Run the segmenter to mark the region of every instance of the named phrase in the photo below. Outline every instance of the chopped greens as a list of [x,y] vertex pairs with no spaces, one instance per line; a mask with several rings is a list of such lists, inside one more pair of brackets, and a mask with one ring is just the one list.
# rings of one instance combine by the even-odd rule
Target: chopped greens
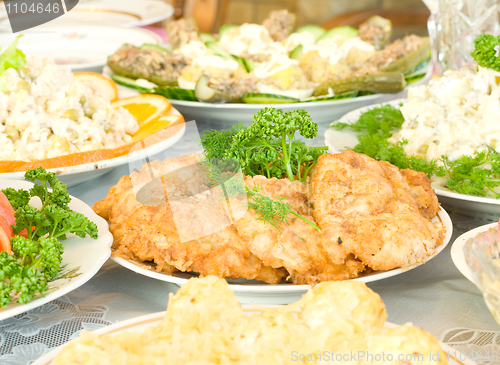
[[[66,233],[72,233],[80,237],[89,236],[96,239],[98,234],[97,226],[82,214],[72,211],[68,205],[71,199],[67,193],[66,186],[56,178],[56,174],[39,167],[25,172],[25,179],[33,182],[40,181],[29,190],[8,188],[2,190],[11,204],[15,211],[16,224],[12,226],[14,235],[11,239],[12,256],[5,252],[0,252],[0,307],[4,307],[16,297],[19,303],[28,303],[38,292],[41,296],[48,288],[48,282],[54,279],[60,270],[64,248],[59,240],[67,239]],[[41,200],[41,208],[36,208],[28,204],[30,199],[36,197]]]
[[393,144],[389,139],[395,130],[401,127],[404,119],[398,108],[387,104],[383,106],[371,109],[360,116],[359,120],[354,123],[335,123],[330,126],[336,129],[342,130],[347,128],[360,133],[358,137],[359,143],[352,149],[356,152],[363,153],[375,159],[387,161],[401,169],[410,169],[426,173],[428,177],[447,177],[446,187],[450,190],[463,194],[500,198],[500,194],[494,189],[500,186],[500,154],[490,147],[471,156],[464,155],[452,162],[443,155],[440,159],[428,161],[416,156],[407,156],[404,150],[404,145],[409,142],[403,140]]

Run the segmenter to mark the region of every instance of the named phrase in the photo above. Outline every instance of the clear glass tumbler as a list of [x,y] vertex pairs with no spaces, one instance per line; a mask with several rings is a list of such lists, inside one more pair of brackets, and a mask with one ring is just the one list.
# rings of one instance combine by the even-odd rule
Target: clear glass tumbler
[[[436,26],[436,34],[430,36],[437,36],[436,55],[442,71],[449,69],[459,69],[467,63],[472,61],[471,53],[474,49],[474,40],[480,33],[486,33],[498,35],[499,27],[499,0],[438,0],[439,20]],[[436,1],[429,1],[434,7]]]

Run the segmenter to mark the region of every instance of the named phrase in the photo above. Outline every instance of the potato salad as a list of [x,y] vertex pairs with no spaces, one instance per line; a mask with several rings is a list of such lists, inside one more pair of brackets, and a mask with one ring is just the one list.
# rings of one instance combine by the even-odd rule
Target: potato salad
[[0,93],[0,159],[30,161],[56,157],[73,153],[106,148],[112,149],[131,141],[132,136],[140,127],[135,117],[123,108],[114,109],[105,91],[101,90],[97,84],[74,80],[72,72],[56,65],[52,59],[33,56],[28,58],[25,65],[18,70],[10,68],[3,73],[4,91]]
[[493,70],[475,66],[473,67],[464,67],[458,71],[448,70],[440,77],[436,77],[431,80],[428,86],[423,85],[409,89],[408,97],[400,109],[405,120],[400,131],[394,134],[390,141],[395,142],[404,139],[408,140],[408,144],[403,147],[408,155],[416,155],[424,158],[428,161],[439,158],[443,155],[453,161],[464,155],[472,155],[479,151],[486,150],[488,146],[500,153],[500,87],[497,82],[500,78],[500,73]]

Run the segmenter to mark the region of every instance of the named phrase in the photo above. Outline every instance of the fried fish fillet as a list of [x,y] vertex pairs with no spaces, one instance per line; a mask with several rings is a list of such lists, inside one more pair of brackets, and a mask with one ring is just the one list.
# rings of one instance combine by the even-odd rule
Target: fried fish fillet
[[[310,175],[308,183],[259,176],[245,177],[245,184],[251,190],[258,186],[259,193],[274,200],[282,199],[292,210],[310,221],[312,225],[292,214],[288,214],[285,221],[274,226],[248,207],[246,193],[228,201],[221,187],[213,187],[199,163],[200,156],[195,154],[186,155],[161,162],[156,161],[146,164],[142,169],[120,179],[119,183],[110,190],[107,197],[93,206],[96,213],[110,221],[110,230],[114,236],[113,255],[139,261],[155,261],[157,269],[172,273],[178,270],[229,278],[255,279],[276,284],[284,278],[296,284],[313,284],[324,281],[352,279],[367,269],[384,270],[413,265],[425,261],[443,241],[444,229],[441,223],[432,223],[429,219],[436,216],[439,204],[427,178],[424,174],[409,170],[400,170],[386,162],[380,162],[351,150],[336,155],[326,154],[320,157]],[[316,230],[313,225],[320,226],[321,232]]]
[[398,267],[410,266],[424,261],[435,252],[436,247],[442,244],[445,230],[440,222],[433,223],[420,213],[419,207],[431,215],[435,208],[430,201],[430,206],[424,207],[424,200],[416,202],[406,178],[396,167],[386,162],[376,160],[364,155],[347,150],[342,153],[333,155],[327,154],[321,156],[312,173],[309,197],[314,205],[313,215],[322,230],[322,241],[326,251],[333,262],[340,264],[351,254],[373,270],[388,270]]
[[221,277],[255,279],[273,283],[279,282],[286,273],[283,269],[274,269],[264,266],[258,258],[252,254],[237,233],[218,194],[213,192],[207,184],[205,175],[198,164],[199,155],[190,154],[160,162],[156,161],[147,164],[139,171],[123,177],[109,192],[107,197],[93,206],[95,212],[110,222],[110,230],[114,236],[113,255],[145,261],[155,261],[158,271],[163,270],[170,273],[176,270],[197,272],[203,275],[215,275]]
[[[309,284],[329,280],[343,280],[357,277],[364,269],[364,265],[359,260],[348,260],[339,264],[332,263],[322,246],[320,233],[311,225],[292,215],[287,218],[287,223],[282,223],[278,230],[270,224],[259,220],[257,214],[251,208],[247,214],[236,222],[235,226],[240,236],[252,253],[256,255],[264,264],[275,268],[284,267],[290,275],[289,279],[295,284]],[[263,176],[246,177],[245,183],[251,190],[256,186],[260,187],[260,193],[273,199],[281,198],[289,204],[293,210],[314,223],[314,219],[311,215],[307,194],[307,185],[298,181],[291,181],[287,179],[267,178]]]

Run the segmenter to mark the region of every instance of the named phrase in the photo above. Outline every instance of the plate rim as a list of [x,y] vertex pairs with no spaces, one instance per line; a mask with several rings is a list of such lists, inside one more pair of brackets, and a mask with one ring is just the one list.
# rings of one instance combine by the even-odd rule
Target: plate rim
[[[12,308],[7,308],[0,310],[0,321],[10,318],[41,306],[64,295],[80,287],[90,280],[100,269],[108,259],[111,253],[111,246],[113,242],[113,237],[110,231],[108,222],[96,214],[89,205],[74,196],[70,195],[71,199],[70,205],[76,212],[84,212],[87,217],[99,226],[99,235],[97,240],[90,241],[95,247],[99,247],[101,254],[93,256],[92,263],[92,267],[87,271],[82,273],[67,283],[42,297],[39,297],[25,304],[18,305]],[[35,184],[25,180],[19,181],[9,180],[0,177],[0,186],[5,184],[18,189],[22,188],[27,189]],[[104,232],[101,228],[105,228]],[[92,239],[88,237],[84,239]],[[63,259],[62,264],[65,264]]]
[[[141,7],[137,7],[138,2],[134,1],[128,3],[133,7],[122,7],[122,11],[131,14],[139,16],[140,19],[117,25],[118,26],[126,28],[139,27],[150,25],[167,19],[173,15],[175,11],[172,5],[166,2],[158,0],[141,0]],[[84,10],[92,7],[101,8],[105,8],[109,10],[113,10],[113,7],[121,6],[122,4],[115,2],[111,2],[107,5],[105,0],[101,0],[101,2],[88,5],[84,3],[80,3],[74,8]],[[7,13],[5,5],[0,7],[0,21],[7,19]],[[11,30],[10,24],[6,23],[4,28],[0,30]],[[152,10],[147,9],[152,6],[156,6],[156,8]],[[137,14],[130,11],[135,9],[138,10]],[[101,25],[101,23],[95,23],[93,24]]]
[[[451,191],[444,187],[438,186],[433,182],[432,187],[435,191],[436,195],[456,199],[478,203],[488,204],[493,206],[500,205],[500,199],[498,199],[487,197],[482,197],[462,194]],[[357,118],[362,113],[379,105],[396,105],[405,101],[407,98],[399,98],[386,102],[373,104],[355,109],[344,115],[335,122],[342,122],[346,123],[351,122],[348,118]],[[334,130],[329,126],[326,131],[324,137],[324,142],[331,152],[336,153],[342,152],[328,143],[330,139],[328,137]]]
[[[153,326],[157,322],[161,322],[165,316],[166,311],[162,311],[134,317],[123,321],[118,322],[91,332],[97,335],[109,334],[130,329],[132,330],[136,327],[143,325]],[[33,362],[32,365],[50,365],[55,357],[60,353],[63,348],[74,340],[69,340],[64,344],[52,349]],[[254,305],[242,304],[241,306],[244,311],[251,312],[258,311],[258,308],[266,308],[281,307],[274,305]],[[433,336],[438,342],[443,352],[448,353],[450,357],[458,351],[449,345],[438,340],[436,336]],[[454,357],[453,360],[460,365],[477,365],[477,363],[469,359],[462,361]],[[383,325],[390,328],[400,326],[391,322],[387,322]]]
[[[137,151],[110,159],[103,160],[72,166],[62,167],[58,167],[47,169],[47,171],[56,172],[61,177],[67,177],[81,173],[114,168],[123,165],[127,163],[136,161],[142,158],[142,153],[146,153],[148,155],[153,155],[163,151],[177,143],[183,136],[186,130],[186,124],[184,120],[182,123],[182,128],[172,136],[147,147],[142,150]],[[26,171],[20,171],[16,172],[6,172],[0,173],[0,178],[11,180],[17,180],[22,179]],[[178,126],[181,124],[176,124],[170,127]],[[172,108],[171,111],[176,109]]]
[[475,285],[476,285],[471,272],[467,264],[464,253],[463,248],[465,244],[470,238],[474,238],[479,234],[484,232],[488,230],[489,228],[498,227],[499,223],[497,222],[487,224],[471,229],[457,237],[453,243],[450,252],[452,260],[455,266],[460,273],[467,279]]
[[[120,32],[128,32],[145,35],[149,37],[151,42],[159,46],[163,42],[161,37],[157,34],[147,29],[130,27],[132,28],[117,26],[115,25],[99,24],[75,23],[70,25],[66,24],[43,25],[38,28],[32,28],[22,32],[25,36],[34,35],[45,33],[55,33],[59,35],[65,30],[69,32],[76,32],[80,29],[84,28],[95,29],[104,28],[113,29]],[[69,68],[74,72],[78,72],[79,70],[92,69],[98,68],[106,65],[106,61],[95,62],[59,65],[60,67]],[[13,37],[18,33],[0,33],[0,37]],[[19,41],[22,42],[23,38]],[[20,47],[22,48],[22,43]]]
[[[274,104],[258,104],[236,103],[208,103],[196,101],[188,101],[169,99],[172,105],[200,110],[203,109],[208,108],[212,110],[231,112],[244,110],[245,111],[256,111],[266,107],[272,107],[277,109],[286,108],[303,108],[307,110],[306,106],[315,107],[330,107],[358,102],[361,103],[371,101],[375,101],[391,94],[378,93],[350,98],[322,101],[290,103]],[[423,78],[405,87],[404,91],[411,87],[417,86],[427,81],[432,75],[432,68],[429,64],[427,71]],[[124,92],[136,92],[134,89],[126,87],[122,85],[117,85],[119,90],[124,90]],[[102,73],[110,78],[110,70],[105,66]]]
[[[405,268],[396,268],[391,270],[378,272],[372,275],[350,279],[348,280],[357,281],[361,281],[365,283],[382,280],[405,273],[425,264],[442,252],[450,243],[453,232],[453,225],[450,216],[441,206],[437,218],[441,220],[446,230],[445,236],[441,245],[436,248],[436,253],[428,258],[424,263]],[[308,290],[312,286],[308,285],[280,284],[268,284],[263,282],[262,284],[237,284],[229,283],[229,286],[234,293],[239,295],[276,296],[287,294],[294,295],[302,293]],[[150,278],[175,284],[180,286],[188,281],[188,279],[142,268],[139,263],[121,258],[111,256],[110,259],[120,265],[139,274]]]

